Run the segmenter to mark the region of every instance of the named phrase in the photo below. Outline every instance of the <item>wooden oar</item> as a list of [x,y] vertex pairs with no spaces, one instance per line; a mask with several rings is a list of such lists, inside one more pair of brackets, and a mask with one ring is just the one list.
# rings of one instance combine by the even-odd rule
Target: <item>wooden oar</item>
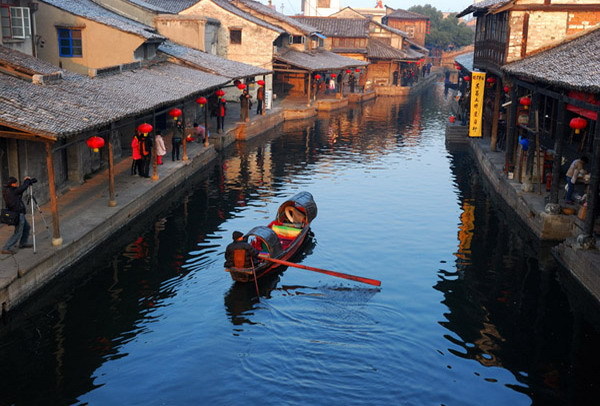
[[357,276],[338,272],[317,268],[277,259],[261,255],[260,258],[265,260],[283,265],[304,269],[325,274],[337,277],[343,278],[376,286],[381,286],[381,281]]

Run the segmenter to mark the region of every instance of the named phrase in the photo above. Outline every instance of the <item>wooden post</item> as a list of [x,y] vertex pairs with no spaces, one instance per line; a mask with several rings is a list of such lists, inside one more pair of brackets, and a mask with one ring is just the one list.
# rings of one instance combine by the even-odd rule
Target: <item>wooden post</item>
[[206,143],[205,141],[205,146],[208,146],[208,135],[209,131],[208,126],[208,97],[207,99],[207,103],[203,106],[204,112],[204,121],[205,133],[205,137]]
[[557,107],[555,142],[554,151],[555,149],[555,154],[553,162],[552,175],[552,183],[549,203],[558,203],[559,199],[558,197],[559,193],[560,175],[561,163],[563,154],[564,136],[566,129],[565,116],[566,106],[564,100],[560,99],[558,102]]
[[502,94],[501,89],[500,83],[496,84],[495,98],[493,107],[492,128],[491,133],[490,150],[494,152],[497,150],[497,143],[498,127],[500,104],[500,99]]
[[52,245],[55,246],[61,246],[64,241],[60,235],[59,218],[57,199],[55,181],[55,172],[53,162],[52,149],[52,145],[50,142],[46,142],[46,156],[48,175],[49,189],[52,217],[53,228]]
[[310,106],[311,104],[311,89],[312,85],[311,80],[311,72],[308,72],[307,74],[308,76],[307,81],[308,85],[307,88],[307,96],[308,94],[307,101],[307,106]]
[[108,164],[109,186],[109,199],[108,206],[113,207],[117,206],[117,202],[115,196],[115,183],[114,162],[113,143],[114,135],[116,134],[114,121],[111,125],[111,129],[108,136]]
[[[264,87],[263,85],[263,89],[264,95],[263,93],[262,110],[261,115],[265,115],[266,113],[266,103],[265,105],[266,99],[266,88],[267,90],[266,83],[266,75],[264,75],[263,74],[262,79],[265,83]],[[274,95],[271,95],[271,104],[273,100],[272,97]]]
[[509,109],[507,120],[508,120],[508,125],[506,137],[505,165],[505,171],[508,172],[510,168],[514,163],[514,159],[516,131],[516,118],[517,108],[516,85],[511,87],[510,97],[511,103]]
[[595,219],[597,211],[596,208],[599,203],[598,195],[600,187],[600,125],[596,121],[593,144],[594,148],[593,151],[593,155],[590,159],[591,166],[589,192],[588,191],[587,213],[584,225],[584,234],[592,236],[593,234]]
[[183,155],[182,159],[183,161],[187,161],[189,159],[187,153],[187,140],[186,129],[185,110],[185,106],[183,103],[181,107],[182,112],[184,112],[181,117],[182,128],[183,130],[182,138],[183,144]]
[[[159,179],[158,173],[157,162],[156,156],[157,158],[156,149],[156,138],[154,135],[154,139],[152,141],[153,146],[151,155],[152,165],[152,169],[153,171],[151,179],[155,181]],[[156,112],[157,111],[153,110],[153,129],[155,135],[157,131],[156,126]]]

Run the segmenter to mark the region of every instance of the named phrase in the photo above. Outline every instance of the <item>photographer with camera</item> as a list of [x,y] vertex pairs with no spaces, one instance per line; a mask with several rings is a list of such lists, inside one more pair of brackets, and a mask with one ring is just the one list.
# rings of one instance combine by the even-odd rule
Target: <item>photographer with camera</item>
[[8,240],[3,247],[1,253],[13,255],[17,252],[12,248],[19,242],[19,248],[30,248],[34,246],[28,243],[29,234],[30,230],[30,226],[26,219],[26,207],[22,200],[23,193],[33,184],[38,180],[34,178],[25,177],[21,185],[19,186],[17,179],[13,177],[9,177],[2,191],[3,198],[7,209],[11,211],[19,214],[19,218],[18,222],[15,226],[14,234]]

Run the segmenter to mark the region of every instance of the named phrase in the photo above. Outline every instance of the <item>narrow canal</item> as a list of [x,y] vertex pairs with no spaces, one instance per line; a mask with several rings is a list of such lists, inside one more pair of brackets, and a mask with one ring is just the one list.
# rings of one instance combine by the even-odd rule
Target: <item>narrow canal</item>
[[[307,122],[292,123],[257,140],[237,145],[228,158],[181,190],[69,273],[74,277],[56,284],[27,304],[0,327],[0,405],[62,404],[129,405],[580,405],[596,403],[600,387],[598,333],[572,305],[545,246],[535,243],[502,205],[489,195],[467,152],[448,151],[443,138],[449,100],[438,85],[423,95],[406,101],[386,99]],[[294,268],[262,282],[260,303],[255,297],[254,286],[237,286],[223,270],[223,253],[233,231],[269,223],[281,202],[302,189],[312,192],[320,211],[312,226],[313,235],[296,260],[305,264],[382,280],[381,289]]]

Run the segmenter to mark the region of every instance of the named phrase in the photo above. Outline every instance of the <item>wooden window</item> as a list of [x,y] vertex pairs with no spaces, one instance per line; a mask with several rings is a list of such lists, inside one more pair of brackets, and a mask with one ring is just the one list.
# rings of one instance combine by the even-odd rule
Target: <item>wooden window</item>
[[230,44],[242,44],[242,30],[240,29],[230,29],[229,34],[230,32]]
[[59,56],[62,57],[82,57],[82,33],[80,29],[76,29],[58,28]]
[[304,36],[296,35],[290,35],[289,38],[289,43],[292,44],[304,44],[305,42],[305,38]]
[[0,8],[0,21],[2,29],[2,37],[9,39],[23,39],[31,37],[31,31],[30,12],[28,7],[10,7],[6,5],[2,5]]
[[415,34],[415,26],[406,26],[406,31],[409,37],[410,38],[414,38]]

